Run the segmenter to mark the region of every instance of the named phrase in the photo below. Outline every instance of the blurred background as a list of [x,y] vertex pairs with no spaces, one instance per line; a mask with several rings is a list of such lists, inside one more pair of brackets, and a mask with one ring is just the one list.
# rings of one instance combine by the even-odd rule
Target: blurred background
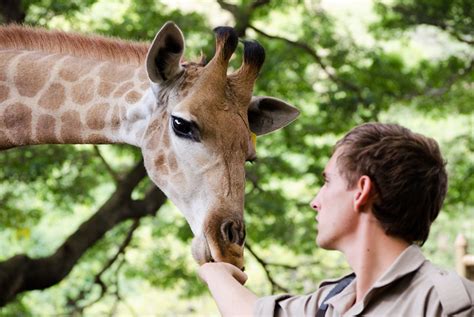
[[[316,289],[320,280],[339,276],[350,270],[340,254],[319,249],[315,244],[316,229],[314,215],[308,204],[322,183],[320,176],[335,141],[355,125],[370,121],[395,122],[435,138],[440,143],[449,170],[449,189],[445,204],[423,249],[430,260],[448,269],[455,270],[455,238],[462,233],[474,252],[474,93],[473,84],[474,4],[469,0],[393,0],[389,1],[349,0],[187,0],[1,0],[0,5],[0,23],[23,23],[37,27],[111,36],[149,42],[166,21],[172,20],[180,26],[186,38],[186,59],[197,60],[201,51],[209,57],[213,55],[214,43],[213,28],[219,25],[234,26],[241,37],[258,40],[266,49],[266,60],[255,88],[255,95],[270,95],[289,101],[301,110],[300,118],[287,128],[257,140],[258,163],[247,165],[246,212],[247,231],[246,266],[249,277],[248,286],[260,296],[284,292],[308,293]],[[219,314],[204,285],[198,279],[190,251],[191,232],[185,220],[171,203],[162,200],[153,210],[138,209],[108,225],[91,227],[88,218],[101,217],[106,202],[118,192],[126,179],[136,177],[130,195],[121,198],[117,209],[147,201],[146,191],[151,185],[142,170],[137,181],[135,172],[140,169],[140,152],[131,146],[107,145],[36,146],[0,152],[0,265],[11,262],[15,255],[23,254],[39,268],[62,264],[53,263],[66,243],[80,239],[84,250],[79,260],[68,264],[64,274],[44,290],[23,290],[14,296],[0,293],[0,315],[43,316],[64,314],[78,316],[207,316]],[[104,235],[96,244],[79,237],[74,233],[80,226],[88,232],[103,231]],[[234,68],[240,65],[241,46],[232,62]]]

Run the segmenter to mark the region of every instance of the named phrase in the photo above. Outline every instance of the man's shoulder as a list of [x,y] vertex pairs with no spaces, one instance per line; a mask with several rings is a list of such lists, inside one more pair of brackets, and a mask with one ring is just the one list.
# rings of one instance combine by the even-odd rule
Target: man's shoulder
[[324,299],[335,286],[342,280],[343,280],[354,273],[352,273],[341,277],[333,279],[328,279],[324,280],[320,283],[318,288],[309,294],[299,295],[282,294],[262,297],[258,299],[254,307],[254,316],[315,316]]
[[420,268],[416,276],[416,280],[421,281],[426,285],[432,287],[436,293],[443,308],[443,312],[448,315],[468,309],[473,307],[474,303],[474,282],[468,280],[452,271],[444,269],[433,264],[429,261],[426,261]]

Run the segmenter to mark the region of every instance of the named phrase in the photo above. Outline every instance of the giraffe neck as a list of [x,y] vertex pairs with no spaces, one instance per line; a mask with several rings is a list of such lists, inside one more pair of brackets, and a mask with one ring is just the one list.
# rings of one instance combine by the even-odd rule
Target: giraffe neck
[[140,146],[155,100],[144,68],[136,65],[124,65],[109,61],[101,61],[65,55],[30,51],[10,50],[0,50],[0,149],[25,145],[42,144],[86,144],[125,143]]

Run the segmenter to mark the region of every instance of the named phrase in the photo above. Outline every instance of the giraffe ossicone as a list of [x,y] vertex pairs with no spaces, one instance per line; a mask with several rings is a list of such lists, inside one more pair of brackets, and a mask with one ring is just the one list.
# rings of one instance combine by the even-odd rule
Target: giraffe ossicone
[[252,133],[263,135],[285,126],[298,117],[299,111],[282,100],[270,97],[252,97],[254,83],[265,58],[264,49],[256,42],[244,42],[244,59],[240,68],[231,74],[227,74],[229,61],[238,43],[237,35],[231,27],[216,27],[216,52],[208,64],[183,61],[185,41],[181,31],[174,23],[168,22],[159,31],[151,45],[16,26],[0,27],[0,150],[26,145],[45,144],[84,144],[127,143],[141,148],[149,177],[183,213],[193,232],[192,253],[197,262],[224,261],[243,268],[243,253],[245,234],[243,215],[244,205],[245,161],[256,156]]

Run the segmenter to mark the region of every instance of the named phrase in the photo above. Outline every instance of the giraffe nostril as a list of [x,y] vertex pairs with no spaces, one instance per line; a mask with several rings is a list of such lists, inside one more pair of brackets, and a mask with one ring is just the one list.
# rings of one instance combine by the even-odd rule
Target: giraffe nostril
[[234,242],[235,236],[232,222],[228,222],[230,223],[225,224],[225,229],[224,227],[225,234],[227,238],[230,242]]
[[245,235],[246,235],[245,231],[244,226],[239,223],[241,222],[227,221],[222,225],[221,230],[224,240],[243,246],[245,239]]

